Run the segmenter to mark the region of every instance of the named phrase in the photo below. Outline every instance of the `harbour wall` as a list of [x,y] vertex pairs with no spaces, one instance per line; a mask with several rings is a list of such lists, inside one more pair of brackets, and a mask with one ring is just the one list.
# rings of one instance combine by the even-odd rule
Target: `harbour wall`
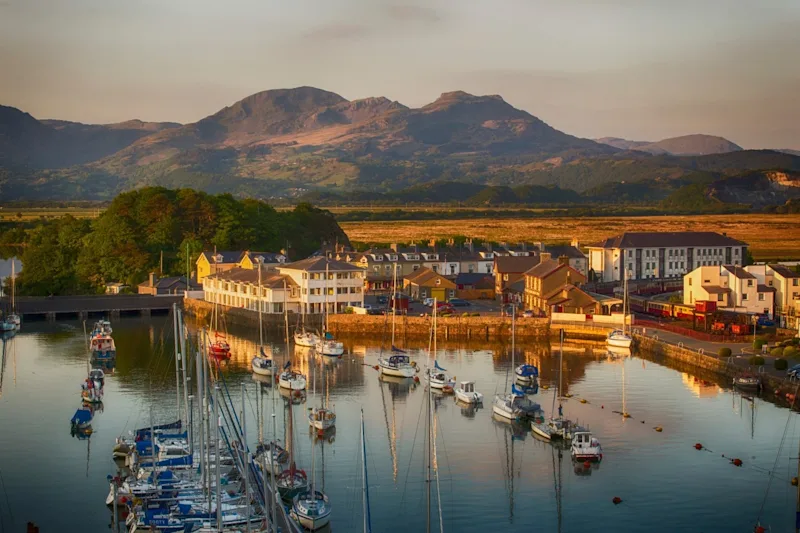
[[[236,326],[258,328],[259,317],[257,312],[249,309],[222,306],[218,306],[220,329],[230,325]],[[214,304],[198,299],[188,298],[183,301],[184,312],[193,317],[202,324],[210,324],[214,310]],[[262,324],[265,331],[282,332],[285,326],[285,321],[283,313],[262,313]],[[305,324],[311,329],[321,329],[323,318],[321,314],[309,314],[304,317]],[[300,315],[290,312],[288,316],[289,327],[292,331],[299,324],[301,319]]]

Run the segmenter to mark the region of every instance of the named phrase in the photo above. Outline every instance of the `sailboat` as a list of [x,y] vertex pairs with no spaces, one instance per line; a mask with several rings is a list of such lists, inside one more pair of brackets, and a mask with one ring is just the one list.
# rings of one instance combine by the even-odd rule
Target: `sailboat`
[[[273,372],[273,360],[265,354],[263,340],[263,304],[261,300],[262,295],[261,280],[261,264],[259,261],[258,266],[258,297],[257,301],[259,322],[259,353],[252,358],[251,365],[253,372],[260,375],[271,376]],[[284,313],[288,312],[284,303]],[[285,282],[284,283],[284,295],[286,291]]]
[[563,406],[559,403],[558,409],[558,417],[555,416],[556,410],[555,404],[557,396],[560,403],[560,398],[563,362],[563,349],[564,331],[561,329],[560,336],[559,365],[558,374],[558,384],[553,396],[553,404],[551,410],[551,416],[545,420],[543,415],[535,418],[531,423],[531,428],[533,432],[539,436],[548,440],[555,439],[561,439],[570,440],[575,431],[582,431],[585,429],[562,417],[563,415]]
[[288,360],[284,366],[284,369],[279,376],[279,386],[284,389],[288,389],[294,391],[301,391],[306,389],[307,383],[305,376],[302,373],[291,368],[291,360]]
[[396,298],[397,282],[397,269],[395,264],[393,283],[392,312],[391,345],[391,352],[389,356],[380,356],[378,360],[378,367],[381,375],[392,376],[404,378],[410,378],[414,376],[418,370],[415,365],[411,362],[409,356],[402,350],[396,348],[395,343]]
[[275,484],[279,493],[284,500],[291,500],[297,495],[308,487],[307,475],[304,470],[298,469],[294,460],[294,456],[293,445],[294,441],[293,428],[293,417],[292,402],[288,402],[287,444],[289,459],[289,467],[276,476]]
[[[427,506],[427,531],[432,532],[431,521],[431,506],[432,486],[435,484],[437,495],[438,520],[440,533],[444,532],[440,489],[438,464],[436,443],[435,408],[435,403],[433,397],[433,386],[429,386],[427,398],[427,422],[426,426],[427,448],[427,452],[423,456],[427,459],[426,470]],[[436,324],[436,301],[434,300],[434,310],[432,324],[432,342],[429,348],[428,364],[429,366],[432,359],[435,363],[437,333]]]
[[623,348],[631,348],[633,338],[627,330],[629,310],[628,293],[628,281],[629,273],[626,269],[623,285],[623,322],[622,329],[615,329],[608,334],[607,341],[607,345],[610,347]]
[[307,489],[300,492],[294,497],[291,512],[291,516],[301,525],[305,528],[314,531],[323,527],[329,523],[332,510],[328,497],[324,492],[324,486],[322,490],[317,490],[316,481],[316,454],[315,452],[316,442],[315,438],[312,445],[312,483]]
[[[324,322],[324,331],[322,337],[318,338],[315,347],[318,354],[329,356],[339,356],[343,354],[344,350],[343,344],[335,340],[328,329],[328,283],[330,279],[329,267],[326,261],[325,281]],[[335,287],[331,289],[334,295],[336,294]],[[334,300],[334,306],[337,304]]]
[[364,421],[363,406],[361,409],[361,448],[362,468],[363,472],[362,479],[362,489],[363,525],[363,533],[371,533],[371,521],[368,486],[368,479],[366,457],[366,445]]
[[318,340],[318,336],[314,333],[306,329],[305,322],[306,304],[301,301],[301,325],[294,333],[293,338],[296,346],[307,348],[314,348]]
[[[499,416],[511,420],[526,417],[533,417],[540,408],[539,404],[532,402],[527,396],[512,383],[510,393],[502,394],[496,394],[493,403],[493,412]],[[515,348],[515,322],[516,308],[512,308],[512,338],[511,361],[511,368],[514,368]],[[506,377],[506,388],[508,384],[508,371]]]
[[[334,411],[327,407],[327,401],[323,402],[321,401],[320,407],[312,408],[308,415],[309,425],[321,433],[335,427],[336,419],[336,415]],[[326,375],[326,389],[322,396],[327,400],[327,374]]]
[[15,287],[16,276],[15,273],[15,261],[13,258],[11,261],[11,312],[0,325],[3,331],[18,331],[21,326],[21,318],[16,312]]

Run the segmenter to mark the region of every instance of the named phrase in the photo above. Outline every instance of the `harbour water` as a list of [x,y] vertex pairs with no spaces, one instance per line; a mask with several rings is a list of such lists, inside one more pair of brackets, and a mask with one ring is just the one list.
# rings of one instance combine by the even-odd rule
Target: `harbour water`
[[[777,532],[793,529],[796,491],[789,481],[796,473],[800,431],[795,413],[757,398],[751,401],[716,383],[705,381],[649,360],[648,355],[612,358],[584,346],[569,346],[564,355],[564,415],[588,425],[602,443],[605,457],[597,468],[573,465],[568,454],[532,436],[529,428],[496,421],[490,412],[493,395],[506,389],[510,358],[509,346],[472,344],[468,346],[447,346],[436,354],[440,365],[459,380],[474,380],[485,397],[483,409],[460,408],[450,396],[436,398],[437,450],[444,529],[448,531],[752,531],[757,519]],[[7,531],[20,531],[29,520],[45,531],[105,531],[112,515],[103,503],[108,490],[106,476],[115,472],[111,451],[115,437],[148,424],[151,407],[156,423],[175,418],[175,377],[172,359],[172,317],[118,319],[113,324],[118,353],[115,370],[108,376],[102,412],[95,414],[91,439],[79,440],[70,435],[69,420],[80,402],[80,384],[86,373],[86,347],[81,323],[25,323],[21,333],[4,343],[0,397],[0,515]],[[375,368],[382,340],[345,340],[346,356],[326,362],[309,352],[293,353],[294,364],[308,374],[309,387],[306,402],[293,407],[296,463],[311,475],[311,453],[316,453],[316,483],[329,494],[334,509],[331,531],[361,531],[360,408],[365,414],[373,532],[424,531],[427,505],[424,465],[426,392],[424,384],[380,381]],[[234,356],[223,369],[236,406],[240,405],[239,383],[246,383],[249,441],[253,447],[257,438],[255,411],[257,383],[248,369],[258,335],[254,332],[228,333]],[[557,347],[524,343],[518,347],[517,361],[539,365],[542,385],[533,397],[549,414],[557,372]],[[324,394],[337,413],[336,434],[326,441],[315,441],[306,421],[307,409],[320,403]],[[288,409],[275,393],[278,433],[282,440]],[[408,346],[412,358],[425,366],[427,345]],[[272,392],[266,387],[267,434],[271,437]],[[285,362],[285,345],[272,338],[277,364]],[[732,465],[729,458],[741,458],[742,467]],[[435,485],[432,516],[437,517]],[[708,450],[696,451],[694,443],[702,443]]]

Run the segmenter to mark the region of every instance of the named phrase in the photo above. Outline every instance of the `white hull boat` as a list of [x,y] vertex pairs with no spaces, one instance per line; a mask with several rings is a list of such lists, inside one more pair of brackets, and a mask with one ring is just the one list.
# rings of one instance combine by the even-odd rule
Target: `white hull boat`
[[630,348],[633,341],[632,337],[628,334],[621,330],[615,330],[608,334],[607,340],[607,344],[609,347],[622,348]]
[[266,465],[266,469],[268,473],[278,475],[287,468],[289,460],[288,452],[276,442],[272,441],[263,445],[259,444],[253,458],[257,465],[261,466],[263,461]]
[[456,399],[467,404],[481,404],[483,401],[483,394],[475,391],[474,382],[466,381],[460,383],[458,387],[454,390]]
[[285,389],[301,391],[306,389],[307,382],[305,377],[302,373],[291,370],[280,373],[279,378],[279,386]]
[[316,334],[309,332],[303,331],[299,331],[294,334],[294,341],[297,346],[305,347],[310,348],[314,348],[318,342],[318,338]]
[[408,355],[393,355],[387,358],[379,358],[379,372],[384,375],[405,378],[413,378],[418,369],[410,362]]
[[493,412],[498,415],[507,419],[513,420],[519,418],[530,417],[534,416],[536,412],[540,410],[540,406],[523,395],[513,393],[502,395],[496,395],[493,404]]
[[313,531],[321,528],[325,526],[329,523],[332,510],[327,496],[319,491],[308,491],[295,496],[291,512],[292,517],[303,527]]
[[260,356],[255,356],[251,361],[251,367],[254,373],[260,375],[267,376],[271,376],[273,372],[273,359],[267,358]]
[[599,441],[593,437],[591,433],[587,431],[575,432],[572,439],[571,450],[572,458],[577,461],[601,461],[603,456],[601,446]]
[[315,408],[308,414],[309,425],[314,428],[320,431],[325,431],[331,428],[335,427],[336,415],[333,411],[325,408]]
[[317,342],[315,348],[316,352],[322,355],[329,356],[341,356],[344,352],[344,347],[342,343],[333,340],[327,339],[329,340],[321,340]]

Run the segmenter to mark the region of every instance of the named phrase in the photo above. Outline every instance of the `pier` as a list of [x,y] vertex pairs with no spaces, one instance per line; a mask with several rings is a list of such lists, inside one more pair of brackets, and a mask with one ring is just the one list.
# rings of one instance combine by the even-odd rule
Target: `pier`
[[[85,319],[92,316],[108,316],[113,317],[137,315],[144,316],[168,313],[171,309],[174,303],[182,303],[183,295],[165,295],[161,296],[143,295],[95,295],[87,296],[22,297],[16,301],[16,311],[26,320],[46,319],[51,321],[72,318]],[[2,306],[8,310],[8,302],[4,301]]]

